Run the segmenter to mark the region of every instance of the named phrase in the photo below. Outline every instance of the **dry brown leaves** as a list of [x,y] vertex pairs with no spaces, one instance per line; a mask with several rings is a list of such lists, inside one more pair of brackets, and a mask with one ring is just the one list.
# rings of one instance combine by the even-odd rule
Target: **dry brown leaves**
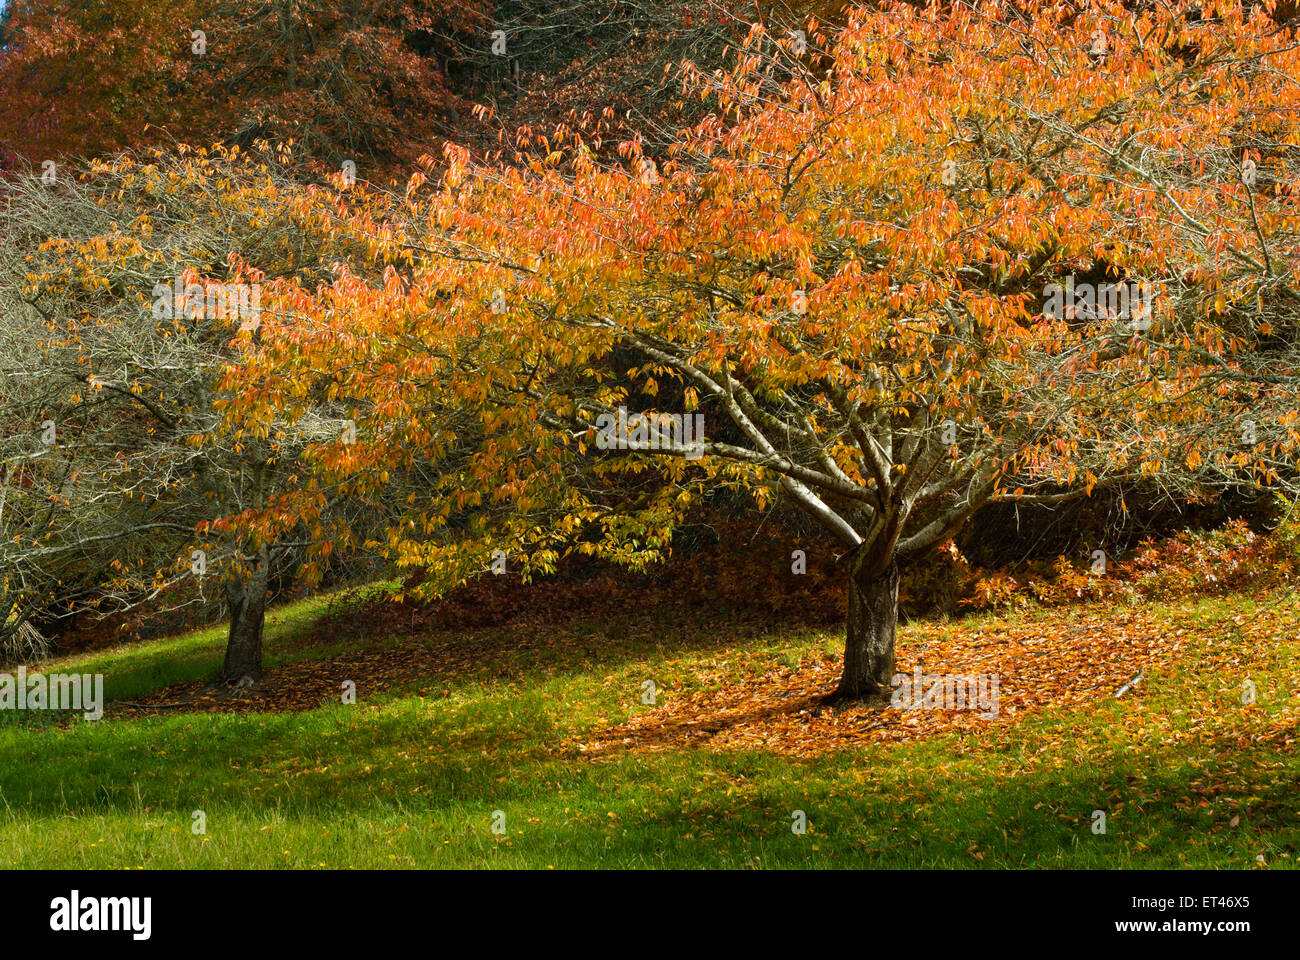
[[[969,633],[926,624],[907,629],[900,644],[898,671],[909,675],[918,664],[926,674],[956,676],[994,675],[999,679],[998,716],[986,718],[975,710],[893,709],[886,697],[841,708],[821,706],[822,697],[837,684],[842,658],[836,654],[801,661],[797,669],[773,669],[751,680],[730,682],[683,697],[671,697],[659,707],[571,746],[591,757],[624,750],[662,751],[697,745],[714,749],[759,748],[790,755],[809,756],[868,744],[913,740],[953,731],[980,731],[1012,724],[1029,711],[1082,706],[1109,698],[1145,665],[1148,674],[1162,663],[1177,660],[1188,638],[1188,630],[1159,628],[1145,612],[1122,613],[1109,620],[1080,614]],[[1129,696],[1140,696],[1141,683]]]
[[[688,688],[667,684],[658,705],[587,736],[561,741],[558,750],[597,759],[637,751],[761,749],[793,756],[813,756],[839,750],[922,739],[943,733],[1002,731],[1033,712],[1101,705],[1143,669],[1146,675],[1124,698],[1139,702],[1153,677],[1192,673],[1205,701],[1184,724],[1190,734],[1213,712],[1214,681],[1231,696],[1251,667],[1288,654],[1278,642],[1295,636],[1296,611],[1277,609],[1208,625],[1189,617],[1156,619],[1148,607],[1131,610],[1083,607],[1039,612],[1019,624],[993,621],[967,627],[920,622],[905,628],[900,639],[898,671],[908,675],[919,665],[926,675],[998,677],[998,714],[987,718],[979,710],[898,709],[886,697],[847,706],[824,706],[822,701],[838,682],[841,658],[837,653],[802,658],[795,667],[771,664],[771,652],[737,650],[711,634],[727,634],[728,622],[695,623],[695,633],[710,638],[687,655]],[[343,680],[356,682],[358,699],[400,686],[429,697],[446,696],[454,682],[473,676],[489,682],[520,682],[542,646],[568,664],[586,661],[589,669],[618,644],[605,635],[579,638],[565,632],[530,628],[411,638],[398,644],[276,666],[255,689],[233,693],[199,681],[171,686],[140,703],[108,705],[110,716],[128,717],[183,712],[280,712],[312,709],[339,700]],[[1295,736],[1293,716],[1257,730],[1260,736]],[[627,684],[627,676],[609,676],[608,685]]]

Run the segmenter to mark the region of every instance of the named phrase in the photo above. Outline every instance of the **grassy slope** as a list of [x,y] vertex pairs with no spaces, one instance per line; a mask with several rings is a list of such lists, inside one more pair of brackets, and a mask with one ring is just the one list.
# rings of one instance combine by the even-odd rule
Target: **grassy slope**
[[[1300,855],[1300,764],[1295,749],[1299,609],[1295,597],[1269,597],[1270,629],[1243,646],[1232,625],[1250,621],[1256,600],[1242,597],[1181,603],[1147,609],[1166,629],[1186,632],[1185,659],[1153,666],[1135,695],[1079,708],[1028,713],[1013,724],[802,759],[761,751],[676,750],[614,754],[597,762],[556,746],[562,739],[593,733],[642,710],[639,685],[649,676],[672,698],[722,676],[755,677],[775,663],[795,664],[839,643],[837,634],[804,630],[728,638],[689,618],[663,614],[570,624],[555,633],[580,636],[578,648],[527,644],[460,677],[439,677],[367,697],[364,679],[358,706],[331,705],[300,713],[186,714],[57,726],[8,715],[0,725],[0,864],[22,867],[857,867],[1257,867],[1259,854],[1270,869],[1295,866]],[[222,637],[217,629],[165,641],[54,662],[46,669],[105,673],[109,700],[138,698],[168,683],[209,675],[220,661]],[[356,647],[394,644],[394,637],[339,638],[329,650],[303,645],[325,602],[314,599],[274,612],[267,633],[269,666]],[[1241,707],[1238,672],[1223,670],[1225,655],[1258,684],[1259,704]],[[523,627],[482,631],[504,650],[536,632]],[[986,616],[955,622],[933,631],[997,630],[998,622]],[[1106,835],[1093,835],[1088,818],[1097,807],[1109,811]],[[1018,615],[1065,626],[1071,610]],[[789,817],[796,808],[807,812],[809,833],[793,835]],[[190,832],[195,809],[206,812],[206,835]],[[493,810],[506,813],[506,835],[490,831]]]

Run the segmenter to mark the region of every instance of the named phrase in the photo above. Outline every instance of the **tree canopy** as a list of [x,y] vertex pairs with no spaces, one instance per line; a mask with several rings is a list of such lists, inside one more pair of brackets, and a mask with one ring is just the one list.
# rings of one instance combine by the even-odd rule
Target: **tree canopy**
[[[1084,497],[1100,485],[1151,483],[1181,490],[1228,481],[1289,482],[1296,444],[1295,327],[1297,287],[1294,129],[1296,50],[1263,8],[1228,3],[1129,10],[1117,3],[1082,13],[1072,6],[860,9],[844,32],[804,45],[755,29],[732,70],[692,73],[691,90],[714,108],[659,164],[629,140],[617,165],[601,163],[581,136],[557,130],[525,166],[482,166],[454,147],[441,183],[416,174],[407,190],[408,224],[397,227],[360,214],[344,223],[388,266],[380,283],[347,271],[318,290],[282,285],[272,296],[282,312],[228,383],[232,407],[247,415],[295,410],[325,384],[357,410],[358,444],[329,454],[328,467],[367,485],[416,455],[436,459],[457,436],[443,413],[452,407],[475,409],[483,446],[389,537],[388,554],[400,564],[462,569],[470,546],[437,537],[453,506],[494,502],[504,507],[473,543],[480,550],[520,551],[545,566],[561,541],[628,560],[667,544],[676,514],[705,483],[751,487],[760,505],[776,491],[794,500],[841,542],[853,591],[844,694],[880,691],[892,673],[896,567],[945,542],[983,503]],[[590,478],[655,470],[663,481],[651,494],[616,509]],[[698,412],[705,435],[681,433]]]

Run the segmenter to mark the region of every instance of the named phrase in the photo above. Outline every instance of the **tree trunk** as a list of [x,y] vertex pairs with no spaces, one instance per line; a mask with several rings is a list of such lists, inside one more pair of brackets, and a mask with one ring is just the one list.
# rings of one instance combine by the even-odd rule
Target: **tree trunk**
[[246,686],[262,678],[262,644],[267,586],[270,566],[267,547],[263,546],[246,581],[232,581],[227,587],[230,622],[227,650],[222,675],[226,683],[236,686]]
[[840,683],[833,695],[832,700],[850,700],[890,692],[895,668],[895,645],[899,576],[897,564],[891,561],[887,569],[875,577],[865,577],[856,569],[850,573],[847,629],[843,672]]

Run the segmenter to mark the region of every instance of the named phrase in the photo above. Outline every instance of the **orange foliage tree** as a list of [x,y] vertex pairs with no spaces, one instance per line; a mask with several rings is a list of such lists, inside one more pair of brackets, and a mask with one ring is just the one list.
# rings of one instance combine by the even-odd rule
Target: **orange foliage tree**
[[77,3],[66,0],[10,0],[4,46],[0,50],[0,162],[12,163],[19,157],[36,166],[66,154],[100,154],[114,151],[138,139],[148,123],[171,123],[180,118],[173,95],[189,66],[189,25],[196,4],[183,0],[141,0],[135,3],[97,2]]
[[[351,405],[358,442],[316,446],[317,466],[364,490],[414,462],[442,463],[436,484],[412,496],[383,546],[394,562],[464,579],[498,558],[545,570],[567,549],[638,563],[665,551],[676,519],[706,483],[749,487],[760,507],[776,494],[797,503],[840,542],[850,601],[840,698],[887,691],[892,681],[899,570],[952,537],[981,505],[1000,500],[1051,502],[1144,481],[1179,489],[1236,482],[1289,483],[1297,444],[1297,111],[1300,44],[1259,5],[1178,3],[1135,10],[1105,1],[1081,12],[1074,4],[862,8],[833,39],[809,35],[817,66],[786,36],[774,43],[756,28],[733,70],[694,74],[692,92],[712,102],[712,116],[682,136],[670,161],[657,165],[630,141],[619,165],[600,164],[589,144],[558,130],[525,167],[480,167],[456,151],[441,183],[413,176],[402,210],[339,220],[387,268],[378,283],[346,270],[318,289],[282,283],[271,296],[277,314],[226,377],[229,409],[243,418],[294,416],[321,395]],[[610,494],[628,477],[653,477],[635,496]]]

